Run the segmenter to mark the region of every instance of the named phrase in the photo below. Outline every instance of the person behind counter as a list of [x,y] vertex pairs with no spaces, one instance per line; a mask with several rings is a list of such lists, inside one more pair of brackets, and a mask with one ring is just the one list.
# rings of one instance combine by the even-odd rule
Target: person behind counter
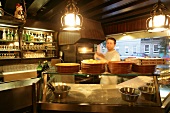
[[[101,54],[103,53],[96,52],[94,56],[95,59],[103,60],[107,62],[112,61],[120,61],[120,56],[118,52],[114,49],[116,45],[116,39],[112,38],[110,38],[110,37],[106,39],[106,46],[107,50],[106,54]],[[102,76],[100,82],[100,84],[117,84],[117,76]]]

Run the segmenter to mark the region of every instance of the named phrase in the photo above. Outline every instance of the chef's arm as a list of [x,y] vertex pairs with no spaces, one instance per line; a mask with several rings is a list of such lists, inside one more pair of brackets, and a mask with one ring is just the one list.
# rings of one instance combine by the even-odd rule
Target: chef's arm
[[103,61],[108,62],[105,58],[105,56],[101,53],[96,52],[94,56],[94,59],[98,59]]

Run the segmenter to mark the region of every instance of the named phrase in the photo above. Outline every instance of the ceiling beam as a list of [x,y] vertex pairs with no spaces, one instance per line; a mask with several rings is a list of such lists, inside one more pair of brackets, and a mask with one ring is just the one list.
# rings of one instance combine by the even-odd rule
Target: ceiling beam
[[140,0],[132,2],[126,4],[119,7],[112,8],[111,10],[108,10],[102,13],[94,14],[96,15],[89,17],[95,20],[97,20],[101,19],[102,15],[106,15],[113,12],[118,11],[122,9],[123,9],[134,6],[135,5],[148,1],[149,0],[141,0],[143,1]]
[[78,8],[80,8],[80,12],[84,12],[92,8],[97,6],[106,2],[107,1],[103,0],[99,2],[99,0],[92,0],[91,2],[81,7]]
[[[100,20],[104,20],[104,19],[107,20],[107,18],[109,18],[115,16],[115,15],[118,15],[118,14],[121,15],[122,14],[123,17],[123,13],[126,13],[130,11],[136,10],[137,12],[138,10],[135,9],[138,9],[138,8],[143,8],[143,11],[147,5],[153,5],[155,2],[150,0],[150,1],[144,2],[144,3],[140,3],[141,4],[135,5],[135,6],[128,7],[102,16],[100,19]],[[146,4],[147,4],[147,5]]]
[[127,12],[126,12],[112,16],[106,19],[107,18],[99,20],[102,24],[112,23],[120,21],[134,18],[138,16],[139,17],[140,16],[144,16],[148,15],[149,17],[150,13],[150,9],[151,9],[153,5],[151,3],[151,5],[144,7],[140,8]]
[[[105,7],[103,7],[94,11],[92,11],[86,14],[86,17],[91,17],[97,14],[99,14],[110,10],[114,9],[118,7],[120,7],[132,2],[136,1],[138,0],[124,0],[114,3],[112,3],[112,4]],[[114,11],[113,10],[113,12],[114,12]]]
[[61,2],[52,9],[47,12],[46,14],[42,15],[42,18],[49,20],[50,19],[54,16],[57,15],[61,15],[64,10],[66,5],[67,5],[67,0],[64,0]]
[[38,10],[42,8],[46,3],[50,1],[51,0],[34,0],[32,4],[31,4],[27,10],[27,13],[34,15],[36,15]]

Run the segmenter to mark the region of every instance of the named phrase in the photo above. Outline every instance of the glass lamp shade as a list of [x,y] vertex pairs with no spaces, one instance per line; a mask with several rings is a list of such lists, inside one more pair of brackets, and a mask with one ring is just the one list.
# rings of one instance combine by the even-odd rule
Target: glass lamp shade
[[147,28],[148,32],[159,32],[164,31],[168,29],[169,29],[170,25],[169,23],[170,23],[169,17],[170,18],[168,15],[163,15],[159,14],[161,15],[156,15],[147,19],[146,24],[147,24]]
[[62,29],[65,30],[72,30],[70,31],[76,30],[80,30],[82,26],[82,16],[79,14],[72,13],[68,13],[68,14],[63,15],[61,18]]

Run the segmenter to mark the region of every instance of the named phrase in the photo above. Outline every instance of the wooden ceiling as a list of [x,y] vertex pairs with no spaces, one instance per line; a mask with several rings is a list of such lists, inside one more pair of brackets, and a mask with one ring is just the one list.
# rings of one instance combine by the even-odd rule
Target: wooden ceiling
[[[80,13],[83,17],[95,20],[101,22],[102,24],[103,25],[125,21],[136,18],[150,15],[150,12],[154,4],[155,4],[159,1],[157,0],[75,0],[77,3],[78,8],[79,6]],[[25,0],[26,4],[27,13],[28,17],[26,18],[32,18],[37,20],[48,21],[60,21],[60,19],[63,13],[64,13],[64,9],[67,4],[67,0]],[[14,14],[15,11],[15,7],[16,3],[21,3],[24,1],[22,0],[1,0],[2,4],[2,8],[6,11],[12,14]],[[161,0],[165,6],[169,9],[170,9],[170,0]]]

